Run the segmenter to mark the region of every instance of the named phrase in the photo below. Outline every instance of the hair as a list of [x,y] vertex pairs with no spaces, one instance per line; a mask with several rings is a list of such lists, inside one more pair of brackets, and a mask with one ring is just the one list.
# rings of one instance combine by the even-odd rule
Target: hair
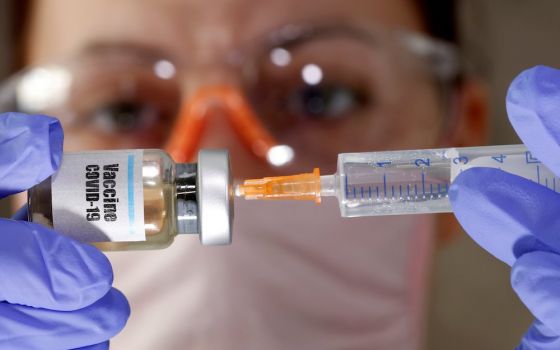
[[435,0],[415,0],[415,1],[423,19],[428,33],[433,37],[447,41],[455,44],[459,44],[458,31],[457,0],[445,0],[441,1]]
[[31,0],[12,0],[10,3],[11,16],[6,16],[10,23],[9,30],[11,39],[10,48],[13,52],[9,66],[9,69],[14,70],[22,68],[25,56],[24,49],[25,44],[24,39],[26,37],[31,8]]

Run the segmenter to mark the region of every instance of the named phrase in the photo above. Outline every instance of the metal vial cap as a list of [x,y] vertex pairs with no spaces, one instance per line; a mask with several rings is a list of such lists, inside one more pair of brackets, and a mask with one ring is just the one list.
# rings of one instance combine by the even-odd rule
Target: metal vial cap
[[197,184],[198,220],[200,239],[203,245],[226,245],[231,243],[232,239],[233,215],[234,217],[232,180],[229,161],[229,156],[227,150],[200,150],[198,154],[197,175]]

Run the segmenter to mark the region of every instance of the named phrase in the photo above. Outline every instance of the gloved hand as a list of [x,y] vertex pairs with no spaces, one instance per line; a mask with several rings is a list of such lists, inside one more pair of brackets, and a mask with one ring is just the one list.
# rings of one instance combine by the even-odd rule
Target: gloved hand
[[[107,258],[95,247],[83,244],[36,224],[16,220],[0,219],[0,349],[71,349],[83,347],[90,349],[106,349],[110,346],[108,340],[124,327],[130,312],[128,302],[120,292],[111,287],[113,275],[111,266]],[[63,134],[59,121],[49,117],[9,113],[0,115],[0,197],[23,191],[45,179],[57,170],[61,162]]]
[[[523,178],[490,168],[474,168],[464,172],[456,178],[450,189],[450,200],[456,216],[469,235],[486,250],[512,267],[511,282],[516,293],[537,319],[523,338],[518,349],[560,349],[560,193],[560,179],[556,178],[556,191]],[[507,94],[507,109],[510,121],[523,142],[535,157],[560,177],[560,71],[548,67],[538,66],[523,72],[512,83]]]

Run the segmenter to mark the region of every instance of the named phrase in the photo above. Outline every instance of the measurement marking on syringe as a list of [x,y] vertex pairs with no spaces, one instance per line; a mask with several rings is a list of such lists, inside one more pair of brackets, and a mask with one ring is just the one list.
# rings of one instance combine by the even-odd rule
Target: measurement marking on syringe
[[372,191],[371,186],[368,186],[369,193],[369,197],[371,200],[372,196]]
[[540,170],[539,165],[536,165],[537,177],[537,183],[540,184]]
[[386,176],[384,173],[383,177],[384,193],[385,198],[387,198],[387,189]]
[[360,187],[361,193],[361,197],[363,200],[364,196],[364,191],[362,186]]
[[402,197],[402,185],[399,185],[399,195],[401,199]]
[[528,164],[541,163],[537,158],[533,157],[531,152],[530,151],[526,151],[525,153],[526,163]]
[[423,170],[421,174],[422,180],[422,192],[425,196],[425,178]]

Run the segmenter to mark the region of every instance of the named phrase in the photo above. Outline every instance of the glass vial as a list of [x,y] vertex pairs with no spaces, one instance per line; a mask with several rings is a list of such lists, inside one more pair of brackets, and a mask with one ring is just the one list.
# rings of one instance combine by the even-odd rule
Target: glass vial
[[217,245],[230,244],[233,215],[232,183],[227,151],[215,150],[201,150],[198,155],[198,163],[175,163],[165,151],[153,149],[142,150],[126,150],[65,153],[59,171],[28,191],[28,215],[30,221],[45,225],[83,242],[91,243],[104,250],[162,249],[170,245],[177,234],[198,234],[203,245]]

